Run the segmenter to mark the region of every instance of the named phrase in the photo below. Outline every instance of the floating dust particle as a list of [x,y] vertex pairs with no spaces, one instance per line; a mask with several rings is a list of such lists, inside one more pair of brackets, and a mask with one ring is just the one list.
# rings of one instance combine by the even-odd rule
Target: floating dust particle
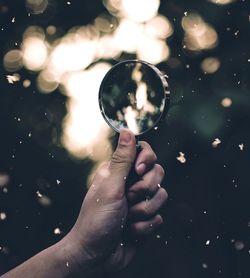
[[4,193],[8,193],[8,188],[4,187],[3,190]]
[[209,266],[205,263],[203,263],[202,266],[204,269],[207,269],[208,267]]
[[69,1],[67,1],[67,5],[71,5],[71,2]]
[[125,243],[120,243],[120,247],[121,245],[123,248],[124,244]]
[[43,195],[38,191],[36,191],[36,193],[39,198],[43,197]]
[[31,137],[32,135],[31,131],[28,135],[28,137]]
[[6,76],[8,83],[13,84],[16,82],[20,81],[20,75],[18,74],[14,74],[12,75],[8,75]]
[[54,230],[54,234],[58,235],[62,233],[63,232],[59,229],[61,228],[55,228]]
[[156,238],[159,239],[162,237],[160,235],[156,235]]
[[98,203],[99,203],[100,199],[99,198],[95,201]]
[[235,36],[239,36],[238,35],[240,31],[238,30],[234,33]]
[[243,142],[242,144],[239,144],[239,147],[242,152],[244,148],[244,146]]
[[218,138],[217,138],[213,141],[212,145],[215,149],[220,143],[221,145],[221,140]]
[[206,243],[207,247],[210,243],[210,240],[207,240]]
[[67,260],[66,265],[68,268],[69,266],[69,262]]
[[227,98],[222,99],[221,104],[223,107],[227,108],[231,106],[232,104],[232,100],[230,98],[226,97]]
[[185,163],[186,161],[185,154],[183,152],[179,152],[179,156],[175,158],[181,163]]
[[2,221],[6,219],[7,217],[6,213],[4,212],[0,212],[0,220],[2,220]]
[[62,182],[60,180],[56,180],[57,185],[58,185]]
[[12,21],[13,24],[15,21],[15,17],[13,17],[11,21]]

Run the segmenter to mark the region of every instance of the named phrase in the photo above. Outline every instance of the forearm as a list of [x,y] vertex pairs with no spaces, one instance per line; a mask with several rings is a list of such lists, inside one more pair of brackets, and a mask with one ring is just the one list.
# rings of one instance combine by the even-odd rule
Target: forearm
[[77,258],[78,254],[74,252],[74,246],[70,245],[72,244],[69,239],[62,239],[61,241],[54,245],[44,250],[14,269],[0,277],[3,278],[18,278],[22,277],[27,278],[53,278],[65,278],[72,277],[91,278],[95,278],[100,276],[100,270],[96,266],[86,259],[81,256],[81,259]]

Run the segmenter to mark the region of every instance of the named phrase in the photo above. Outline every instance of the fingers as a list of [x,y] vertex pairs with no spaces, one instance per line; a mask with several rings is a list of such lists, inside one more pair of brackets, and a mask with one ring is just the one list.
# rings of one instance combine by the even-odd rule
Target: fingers
[[155,194],[151,199],[147,199],[132,206],[129,210],[129,218],[133,221],[140,221],[147,220],[151,218],[155,215],[156,215],[159,210],[167,200],[168,196],[167,192],[163,188],[159,188],[157,192]]
[[157,157],[156,155],[149,144],[148,143],[144,141],[140,141],[139,143],[142,149],[138,155],[135,165],[135,169],[138,175],[142,175],[149,169],[153,166],[157,159]]
[[133,202],[146,196],[152,196],[160,187],[160,185],[164,177],[165,173],[163,168],[159,164],[155,164],[152,169],[143,176],[142,179],[129,188],[128,192],[127,193],[127,197],[130,202]]
[[137,235],[143,236],[144,235],[148,235],[152,233],[160,227],[163,222],[162,216],[158,214],[146,221],[142,221],[131,224],[131,229],[134,234]]

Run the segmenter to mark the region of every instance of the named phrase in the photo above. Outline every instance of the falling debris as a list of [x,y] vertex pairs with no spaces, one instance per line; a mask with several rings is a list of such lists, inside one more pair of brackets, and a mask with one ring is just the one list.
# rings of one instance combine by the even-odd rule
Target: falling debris
[[55,228],[54,230],[54,234],[58,235],[62,233],[63,232],[59,229],[61,228]]
[[215,149],[221,142],[222,141],[218,138],[217,138],[213,141],[212,145]]
[[179,162],[184,163],[186,162],[185,154],[181,152],[179,152],[179,156],[177,157],[176,157]]
[[36,191],[37,196],[40,198],[44,197],[43,196],[39,191]]
[[8,75],[6,76],[8,83],[13,84],[15,83],[13,82],[17,82],[20,81],[20,75],[15,74],[13,75]]
[[242,152],[244,148],[244,146],[243,142],[242,144],[239,144],[239,147]]

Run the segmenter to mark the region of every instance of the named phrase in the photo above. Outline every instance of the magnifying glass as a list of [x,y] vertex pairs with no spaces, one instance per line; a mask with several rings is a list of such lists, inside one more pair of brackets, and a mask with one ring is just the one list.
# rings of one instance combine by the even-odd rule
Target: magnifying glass
[[99,92],[99,104],[101,112],[105,120],[114,131],[119,132],[121,128],[127,128],[133,132],[137,136],[142,135],[156,126],[162,117],[168,110],[170,102],[170,93],[166,77],[158,68],[151,64],[140,60],[127,60],[116,64],[106,74],[101,84]]

